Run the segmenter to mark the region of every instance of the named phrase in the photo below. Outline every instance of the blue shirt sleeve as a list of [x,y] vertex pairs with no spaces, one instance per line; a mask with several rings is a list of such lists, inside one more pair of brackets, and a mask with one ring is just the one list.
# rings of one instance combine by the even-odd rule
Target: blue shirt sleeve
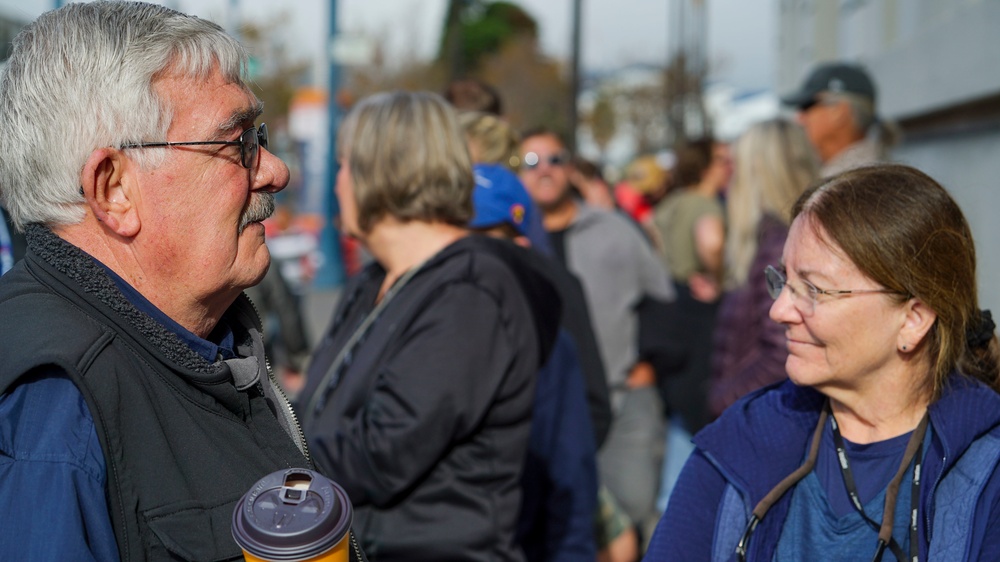
[[105,496],[106,467],[93,420],[82,394],[64,373],[57,369],[28,375],[6,393],[0,396],[0,530],[0,560],[49,560],[118,561],[118,551]]
[[666,511],[657,526],[643,561],[649,562],[712,560],[712,555],[717,513],[727,482],[705,456],[697,448],[685,465],[674,489]]

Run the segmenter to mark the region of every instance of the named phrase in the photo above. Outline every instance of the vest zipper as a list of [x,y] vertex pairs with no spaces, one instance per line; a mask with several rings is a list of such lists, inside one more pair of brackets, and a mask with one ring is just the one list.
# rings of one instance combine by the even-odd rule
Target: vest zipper
[[283,407],[286,413],[297,433],[302,447],[302,451],[309,464],[312,465],[311,457],[305,437],[304,432],[294,410],[291,406],[290,402],[280,384],[274,375],[270,363],[269,358],[265,355],[265,364],[268,376],[272,386],[283,403]]
[[357,562],[367,562],[367,559],[359,547],[357,543],[355,535],[353,530],[349,530],[349,536],[350,542],[355,554]]
[[[310,466],[314,465],[308,447],[304,432],[295,412],[288,398],[273,372],[269,358],[265,353],[263,358],[265,363],[268,379],[272,387],[276,392],[276,396],[280,397],[283,409],[287,419],[291,422],[297,433],[299,442],[301,445],[301,450]],[[258,309],[251,299],[244,293],[244,297],[251,307],[256,317],[262,343],[264,338],[263,320]]]
[[[939,484],[944,473],[947,460],[947,456],[943,454],[941,462],[941,470],[936,477],[928,495],[929,500],[928,504],[932,503],[938,484]],[[926,536],[929,544],[933,530],[932,527],[932,523],[929,510],[923,514],[926,527]],[[920,496],[924,496],[923,492]]]

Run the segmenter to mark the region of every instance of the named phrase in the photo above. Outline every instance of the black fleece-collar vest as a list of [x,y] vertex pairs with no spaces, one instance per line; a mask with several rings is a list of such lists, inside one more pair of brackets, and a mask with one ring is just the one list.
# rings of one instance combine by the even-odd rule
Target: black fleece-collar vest
[[117,289],[108,275],[92,258],[43,227],[28,227],[29,254],[0,282],[0,393],[14,384],[21,375],[37,367],[56,366],[71,376],[85,398],[94,420],[106,463],[108,505],[122,560],[237,560],[243,556],[229,533],[234,503],[259,479],[271,472],[289,467],[310,467],[293,414],[271,379],[263,359],[259,320],[245,296],[237,300],[222,319],[234,329],[240,359],[209,363],[147,315],[134,308]]

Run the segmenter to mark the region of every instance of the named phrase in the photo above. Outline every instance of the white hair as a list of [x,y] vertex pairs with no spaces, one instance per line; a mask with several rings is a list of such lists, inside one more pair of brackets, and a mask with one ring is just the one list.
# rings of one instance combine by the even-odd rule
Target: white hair
[[[173,112],[154,92],[153,81],[168,70],[193,78],[206,78],[217,68],[229,82],[244,85],[247,57],[245,49],[216,24],[163,7],[143,2],[103,1],[72,4],[44,14],[23,29],[14,40],[12,53],[0,77],[0,196],[18,229],[32,222],[51,225],[79,223],[85,215],[84,199],[80,192],[80,173],[91,153],[97,149],[150,140],[164,140]],[[155,157],[136,153],[140,165],[150,165]]]

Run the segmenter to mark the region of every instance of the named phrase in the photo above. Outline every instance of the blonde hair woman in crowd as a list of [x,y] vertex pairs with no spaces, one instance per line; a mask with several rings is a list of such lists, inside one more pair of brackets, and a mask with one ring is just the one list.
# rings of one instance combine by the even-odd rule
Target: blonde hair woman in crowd
[[783,327],[768,317],[768,311],[773,301],[760,277],[766,266],[778,263],[788,230],[792,206],[797,198],[817,177],[818,161],[801,126],[780,118],[761,122],[748,129],[734,145],[734,174],[727,196],[727,216],[728,228],[724,254],[724,294],[717,317],[712,364],[712,381],[709,392],[709,412],[714,418],[737,399],[750,391],[785,378],[784,365],[787,354]]

